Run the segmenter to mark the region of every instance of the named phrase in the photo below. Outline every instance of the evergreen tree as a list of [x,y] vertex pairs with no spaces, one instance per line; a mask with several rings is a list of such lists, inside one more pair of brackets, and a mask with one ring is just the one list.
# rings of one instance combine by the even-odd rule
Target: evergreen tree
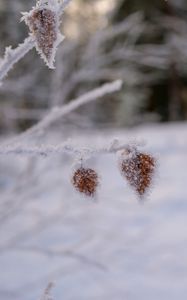
[[[111,18],[111,23],[115,24],[121,21],[130,14],[136,11],[143,11],[144,15],[144,20],[146,21],[148,29],[137,43],[137,45],[146,45],[150,44],[158,50],[158,52],[164,50],[169,55],[164,58],[164,52],[163,55],[163,66],[157,66],[152,71],[160,70],[160,75],[157,81],[152,84],[148,85],[150,92],[148,96],[146,108],[147,112],[156,112],[161,116],[161,120],[166,121],[181,120],[186,118],[186,92],[185,83],[187,78],[186,59],[186,52],[180,47],[180,43],[186,44],[187,37],[184,29],[187,25],[186,23],[187,11],[187,1],[177,1],[167,0],[169,1],[159,0],[152,1],[146,0],[142,1],[134,0],[121,0],[118,4]],[[147,73],[147,68],[143,68],[142,71]],[[155,50],[155,57],[158,55]],[[145,56],[147,55],[145,51]]]

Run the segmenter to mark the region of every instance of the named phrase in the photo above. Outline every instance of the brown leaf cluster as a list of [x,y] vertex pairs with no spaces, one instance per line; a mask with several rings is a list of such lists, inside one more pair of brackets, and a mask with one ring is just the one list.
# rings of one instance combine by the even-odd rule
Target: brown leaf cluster
[[149,188],[151,185],[154,173],[156,163],[154,157],[153,157],[149,154],[143,153],[136,151],[134,153],[130,153],[130,155],[127,155],[127,158],[122,159],[120,165],[122,175],[126,178],[131,187],[137,192],[139,196],[143,196]]
[[89,168],[85,168],[81,167],[75,171],[72,178],[72,182],[74,186],[79,192],[84,194],[87,196],[94,196],[96,193],[97,188],[99,184],[99,180],[98,175],[93,169]]
[[48,61],[50,61],[52,54],[54,44],[57,39],[56,20],[55,12],[52,11],[46,8],[42,8],[44,9],[37,9],[33,10],[32,14],[28,16],[27,21],[27,23],[32,34],[35,36],[38,48],[39,48]]

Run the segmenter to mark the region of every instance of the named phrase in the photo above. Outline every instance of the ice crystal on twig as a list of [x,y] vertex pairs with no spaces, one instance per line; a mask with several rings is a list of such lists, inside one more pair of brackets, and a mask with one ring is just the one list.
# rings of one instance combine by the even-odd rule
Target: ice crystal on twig
[[122,152],[120,159],[120,169],[123,177],[125,177],[131,187],[137,192],[140,197],[143,197],[151,185],[155,169],[156,162],[154,157],[147,153],[140,152],[135,148],[134,148],[129,147],[129,148]]
[[98,175],[94,170],[90,168],[86,168],[80,167],[74,173],[72,179],[72,183],[78,192],[85,194],[87,196],[91,196],[91,197],[95,196],[97,188],[99,184],[99,179]]
[[59,1],[50,0],[42,2],[42,1],[38,2],[38,5],[32,9],[29,13],[23,13],[23,19],[28,26],[31,33],[35,40],[35,45],[37,50],[49,68],[54,68],[54,64],[56,52],[58,45],[63,41],[64,37],[61,33],[59,29],[60,25],[60,19],[61,15],[59,14],[60,6]]

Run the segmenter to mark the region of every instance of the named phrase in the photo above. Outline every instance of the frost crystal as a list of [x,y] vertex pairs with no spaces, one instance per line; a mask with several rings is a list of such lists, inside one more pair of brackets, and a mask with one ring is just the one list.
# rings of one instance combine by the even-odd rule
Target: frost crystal
[[150,186],[151,185],[154,172],[155,168],[155,159],[151,155],[143,153],[140,152],[135,149],[129,149],[122,153],[122,155],[120,159],[120,169],[122,174],[127,180],[130,185],[138,194],[141,198],[144,195]]
[[96,192],[96,190],[99,184],[99,181],[97,173],[92,169],[88,168],[88,169],[82,167],[78,169],[77,169],[74,174],[72,179],[72,183],[76,189],[77,190],[81,193],[83,193],[87,196],[94,196]]
[[49,68],[54,68],[54,64],[56,52],[58,45],[63,41],[64,37],[60,32],[59,28],[60,24],[59,4],[59,1],[47,1],[43,3],[38,3],[38,5],[32,9],[29,13],[24,13],[22,18],[28,26],[31,33],[35,40],[37,50]]

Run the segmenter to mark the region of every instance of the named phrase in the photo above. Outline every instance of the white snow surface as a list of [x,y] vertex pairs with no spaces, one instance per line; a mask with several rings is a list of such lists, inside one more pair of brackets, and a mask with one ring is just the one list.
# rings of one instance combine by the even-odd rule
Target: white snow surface
[[[186,300],[187,290],[187,228],[187,123],[169,125],[152,125],[128,130],[91,132],[82,134],[75,132],[71,134],[73,139],[84,145],[101,146],[116,137],[125,142],[134,139],[146,141],[145,151],[149,151],[158,157],[159,165],[155,181],[148,199],[141,203],[121,176],[117,164],[117,157],[113,154],[101,155],[93,158],[86,164],[97,169],[101,177],[101,184],[97,197],[94,201],[80,195],[72,188],[70,179],[72,171],[73,158],[67,155],[52,155],[46,158],[36,157],[1,156],[0,161],[0,265],[0,300],[35,300],[40,299],[42,293],[49,281],[55,281],[55,286],[53,290],[54,300],[162,300]],[[62,142],[63,137],[57,134],[47,138],[47,142]]]

